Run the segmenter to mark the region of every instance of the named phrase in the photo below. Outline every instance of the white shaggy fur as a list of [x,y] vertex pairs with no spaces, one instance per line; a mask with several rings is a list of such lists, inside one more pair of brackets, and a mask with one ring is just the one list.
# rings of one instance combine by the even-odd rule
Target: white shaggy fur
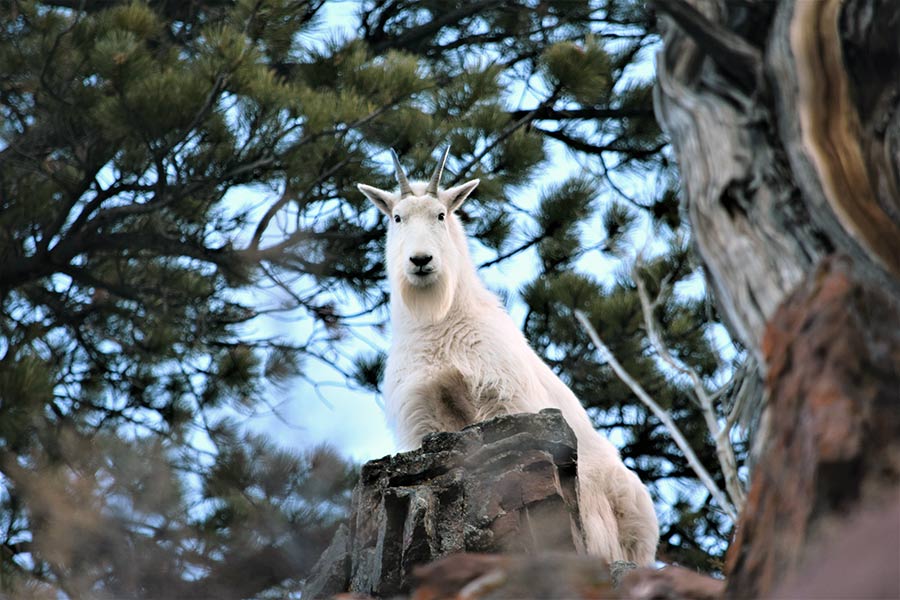
[[408,181],[394,158],[402,193],[396,194],[362,184],[358,187],[390,219],[387,237],[387,269],[392,292],[391,313],[393,336],[386,367],[384,390],[388,419],[403,449],[416,448],[427,433],[454,430],[499,415],[539,411],[545,408],[558,408],[578,438],[579,498],[588,551],[610,561],[626,560],[649,566],[654,560],[658,537],[658,524],[649,493],[638,477],[623,464],[615,447],[594,429],[588,416],[575,395],[532,350],[523,335],[496,298],[482,283],[469,256],[464,230],[453,213],[477,186],[478,179],[435,194],[442,164],[429,184]]

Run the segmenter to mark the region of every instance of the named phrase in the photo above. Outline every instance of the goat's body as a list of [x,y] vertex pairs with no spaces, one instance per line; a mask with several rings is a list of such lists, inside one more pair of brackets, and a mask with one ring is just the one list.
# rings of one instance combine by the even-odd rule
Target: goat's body
[[394,307],[394,340],[389,354],[385,376],[385,394],[388,419],[403,449],[417,448],[426,434],[439,431],[456,431],[465,426],[500,415],[539,411],[549,407],[560,409],[578,439],[579,495],[588,551],[610,560],[628,560],[643,565],[653,563],[658,536],[658,524],[649,494],[638,478],[624,466],[614,446],[594,429],[584,409],[574,394],[531,349],[523,335],[492,294],[476,281],[477,286],[459,281],[467,290],[458,290],[455,303],[438,323],[418,323],[410,319],[402,305]]
[[636,475],[625,467],[614,446],[594,429],[586,412],[572,392],[534,352],[494,295],[483,285],[470,258],[463,228],[452,213],[478,184],[477,179],[444,191],[437,189],[442,163],[429,184],[408,182],[395,156],[400,196],[365,185],[358,186],[393,222],[388,230],[387,267],[392,292],[391,311],[393,338],[385,372],[384,391],[388,419],[402,449],[416,448],[427,433],[455,430],[495,416],[559,408],[578,439],[579,504],[588,552],[609,560],[629,560],[645,566],[653,562],[658,538],[658,524],[649,493]]

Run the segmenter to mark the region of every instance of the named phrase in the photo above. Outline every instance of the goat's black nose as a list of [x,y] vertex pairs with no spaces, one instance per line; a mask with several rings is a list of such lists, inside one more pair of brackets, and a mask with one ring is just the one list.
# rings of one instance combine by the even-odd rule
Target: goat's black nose
[[433,257],[429,255],[418,255],[410,257],[410,261],[417,267],[423,267],[431,261]]

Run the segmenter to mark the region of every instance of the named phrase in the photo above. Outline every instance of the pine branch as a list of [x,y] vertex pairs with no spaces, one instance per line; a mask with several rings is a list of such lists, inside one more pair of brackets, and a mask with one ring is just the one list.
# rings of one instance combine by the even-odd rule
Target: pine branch
[[575,150],[594,155],[599,155],[605,152],[615,152],[625,154],[630,158],[643,159],[656,155],[665,147],[666,143],[659,144],[650,148],[640,148],[623,146],[615,144],[604,144],[602,145],[592,144],[569,134],[562,130],[549,130],[534,126],[534,130],[563,143]]
[[[410,29],[395,37],[385,35],[386,39],[379,40],[371,45],[371,51],[375,54],[379,54],[389,49],[399,49],[412,50],[420,41],[436,34],[443,28],[455,25],[464,19],[476,15],[481,12],[504,5],[503,0],[482,0],[475,2],[465,3],[457,9],[446,12],[434,19]],[[384,34],[383,25],[380,31]]]
[[491,143],[487,145],[482,151],[474,155],[472,159],[462,167],[458,171],[450,183],[455,184],[462,180],[465,174],[484,158],[495,147],[522,127],[532,122],[534,113],[535,114],[544,107],[552,106],[558,98],[561,91],[561,87],[556,87],[546,99],[537,107],[506,126],[495,138]]
[[541,235],[529,239],[520,245],[513,249],[497,256],[478,265],[479,269],[490,267],[529,249],[544,240],[547,236]]
[[610,119],[639,118],[653,118],[654,114],[652,107],[636,108],[610,108],[594,107],[574,109],[559,109],[551,107],[539,107],[535,109],[524,109],[512,111],[508,113],[511,118],[516,119],[532,114],[532,120],[587,120]]
[[[356,120],[343,126],[329,131],[319,132],[305,136],[295,147],[311,142],[325,135],[332,135],[336,137],[347,133],[364,125],[377,118],[397,105],[401,101],[396,98]],[[284,207],[292,200],[296,198],[291,189],[286,186],[281,198],[270,206],[257,225],[248,248],[258,250],[263,236],[271,221],[277,214]],[[304,194],[308,193],[312,188],[341,170],[353,160],[351,155],[318,176],[315,181],[308,185]]]

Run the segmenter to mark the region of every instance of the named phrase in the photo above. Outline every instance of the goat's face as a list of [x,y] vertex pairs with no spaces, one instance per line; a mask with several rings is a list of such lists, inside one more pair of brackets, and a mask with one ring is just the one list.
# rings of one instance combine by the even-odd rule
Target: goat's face
[[404,279],[407,284],[415,288],[426,288],[440,282],[442,278],[451,277],[458,267],[458,250],[452,240],[449,226],[451,216],[445,203],[429,195],[408,196],[395,204],[391,209],[387,245],[387,259],[391,277]]
[[397,194],[362,184],[357,187],[389,218],[387,246],[387,266],[392,288],[399,292],[404,302],[413,314],[430,321],[440,319],[452,305],[458,274],[466,266],[460,263],[467,259],[463,229],[451,214],[465,201],[480,181],[474,180],[446,190],[439,190],[438,185],[446,153],[430,182],[409,182],[399,166],[399,161],[394,154],[400,190]]

